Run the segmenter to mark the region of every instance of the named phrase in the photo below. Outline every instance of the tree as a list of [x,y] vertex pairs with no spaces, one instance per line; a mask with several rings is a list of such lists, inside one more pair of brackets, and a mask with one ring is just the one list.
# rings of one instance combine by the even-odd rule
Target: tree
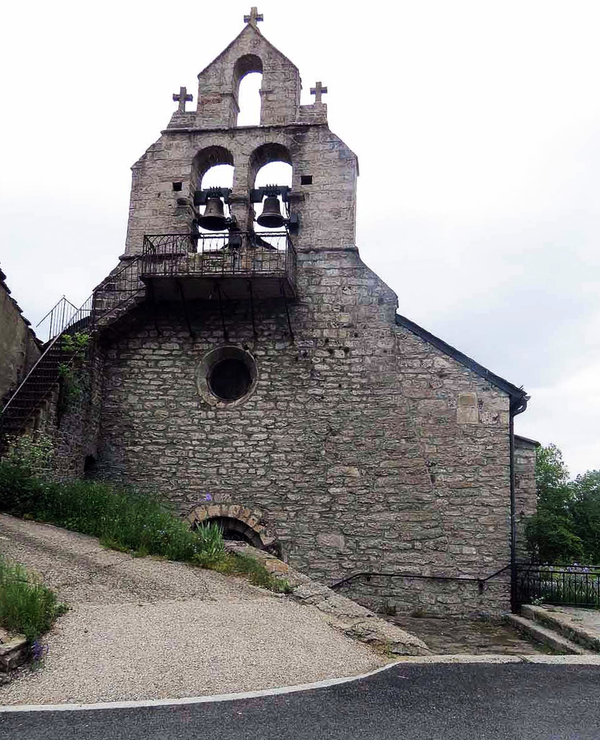
[[575,531],[572,508],[574,497],[572,487],[569,481],[569,474],[560,450],[553,443],[545,447],[541,446],[536,449],[536,474],[537,513],[528,520],[526,527],[527,546],[533,558],[539,562],[550,563],[569,563],[582,560],[584,553],[584,549],[581,537]]
[[584,552],[584,559],[587,563],[600,564],[600,470],[594,470],[578,476],[571,484],[573,499],[571,505],[572,516],[575,534],[582,540]]
[[538,509],[549,511],[559,516],[567,515],[572,498],[572,493],[569,483],[569,472],[563,460],[562,454],[559,448],[552,443],[545,447],[540,445],[536,450],[535,474]]

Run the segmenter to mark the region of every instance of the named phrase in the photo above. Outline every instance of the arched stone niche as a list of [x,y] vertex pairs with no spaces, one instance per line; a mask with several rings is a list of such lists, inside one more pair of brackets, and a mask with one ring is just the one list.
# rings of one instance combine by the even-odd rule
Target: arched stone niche
[[210,146],[204,148],[197,152],[193,160],[191,177],[192,187],[192,191],[200,187],[203,178],[207,171],[213,167],[220,165],[227,165],[234,166],[234,159],[232,153],[224,147],[220,146]]
[[254,188],[255,181],[259,170],[265,165],[274,162],[283,162],[293,166],[292,156],[289,149],[283,144],[275,142],[269,142],[262,145],[255,149],[250,156],[248,172],[248,190]]
[[257,548],[272,551],[279,551],[277,539],[274,533],[262,523],[264,514],[259,510],[246,508],[240,505],[230,504],[206,504],[196,506],[186,518],[192,529],[212,521],[222,522],[227,520],[231,520],[240,524],[235,531],[245,534],[245,539]]
[[[254,73],[263,74],[263,64],[261,58],[254,54],[245,54],[238,59],[235,64],[233,70],[233,84],[232,88],[234,101],[236,110],[234,115],[237,123],[237,117],[240,112],[240,102],[239,98],[240,84],[246,75]],[[262,83],[260,91],[262,99]]]

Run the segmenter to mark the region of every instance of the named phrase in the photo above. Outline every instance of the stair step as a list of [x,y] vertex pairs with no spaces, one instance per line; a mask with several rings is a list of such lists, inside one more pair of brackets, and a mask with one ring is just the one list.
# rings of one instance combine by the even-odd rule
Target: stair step
[[576,655],[588,655],[590,652],[554,631],[548,628],[543,626],[537,622],[511,613],[508,617],[509,623],[535,640],[546,645],[559,654]]
[[597,631],[588,630],[584,625],[575,624],[559,611],[553,613],[549,608],[530,605],[523,605],[521,608],[521,615],[526,618],[533,620],[554,631],[560,633],[563,637],[576,643],[590,651],[600,653],[600,636]]

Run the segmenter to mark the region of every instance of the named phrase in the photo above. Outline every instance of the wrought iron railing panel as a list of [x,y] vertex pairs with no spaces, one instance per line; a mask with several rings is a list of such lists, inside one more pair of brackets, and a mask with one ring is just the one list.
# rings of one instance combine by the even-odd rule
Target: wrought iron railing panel
[[140,275],[143,279],[165,277],[253,277],[258,276],[288,278],[291,283],[295,283],[296,255],[287,232],[240,233],[186,235],[180,234],[146,235],[144,239],[143,252],[140,264]]
[[588,566],[576,565],[564,567],[545,565],[519,565],[517,569],[517,599],[520,604],[526,604],[535,602],[559,605],[594,607],[600,606],[600,566]]

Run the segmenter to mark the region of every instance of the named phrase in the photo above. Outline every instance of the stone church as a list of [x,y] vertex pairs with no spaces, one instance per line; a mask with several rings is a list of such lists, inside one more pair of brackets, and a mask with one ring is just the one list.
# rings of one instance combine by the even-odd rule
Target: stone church
[[[510,608],[510,563],[521,549],[519,521],[534,509],[533,443],[513,434],[513,418],[526,409],[528,395],[397,312],[398,296],[361,261],[355,235],[357,157],[329,127],[321,82],[313,87],[314,104],[301,106],[299,69],[264,37],[257,24],[263,19],[253,7],[239,36],[200,73],[195,110],[185,87],[174,97],[178,105],[162,135],[134,165],[126,245],[117,267],[103,280],[71,326],[92,332],[90,392],[81,407],[58,420],[49,413],[63,470],[87,475],[160,493],[193,525],[216,520],[226,535],[274,551],[296,568],[371,606],[452,614],[497,613]],[[237,126],[239,82],[250,72],[262,73],[260,126]],[[276,161],[292,166],[292,184],[257,185],[259,169]],[[234,167],[233,186],[202,187],[208,171],[223,164]]]

